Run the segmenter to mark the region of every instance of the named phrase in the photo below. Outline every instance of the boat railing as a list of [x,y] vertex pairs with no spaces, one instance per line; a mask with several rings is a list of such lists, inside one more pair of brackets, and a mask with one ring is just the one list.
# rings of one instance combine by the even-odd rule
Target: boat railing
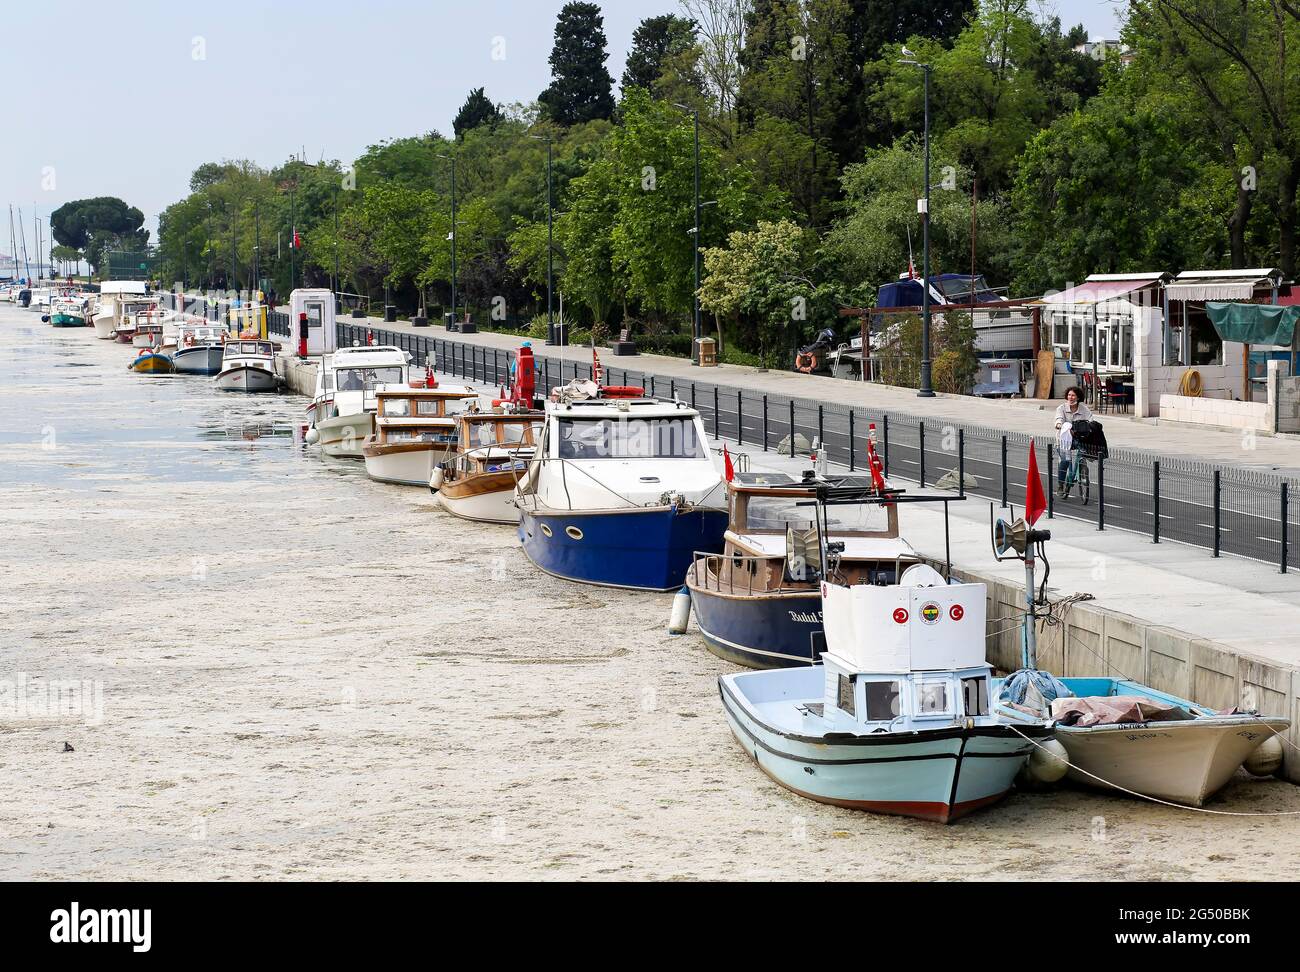
[[[806,586],[795,587],[787,585],[783,569],[780,583],[774,588],[766,582],[756,588],[755,581],[761,568],[773,564],[773,558],[735,554],[722,554],[696,551],[694,555],[691,572],[697,586],[707,591],[737,595],[808,593],[810,589]],[[732,567],[724,583],[722,568],[723,562],[730,562]],[[737,586],[736,579],[737,569],[745,573],[745,583]],[[764,570],[764,578],[769,576]],[[748,569],[752,563],[754,569]]]

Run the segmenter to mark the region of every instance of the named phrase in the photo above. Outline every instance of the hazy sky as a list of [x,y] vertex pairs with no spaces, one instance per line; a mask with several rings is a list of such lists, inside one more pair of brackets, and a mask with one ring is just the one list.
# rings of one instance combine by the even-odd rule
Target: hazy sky
[[[190,172],[203,161],[246,158],[271,166],[304,149],[309,161],[323,156],[349,162],[375,141],[437,129],[450,134],[452,119],[471,88],[483,85],[494,102],[532,101],[547,84],[555,18],[564,0],[313,0],[210,0],[199,5],[189,0],[50,0],[7,4],[0,30],[6,90],[4,137],[0,139],[0,202],[21,206],[31,247],[33,206],[41,218],[69,199],[113,194],[142,209],[153,231],[159,211],[186,194]],[[602,4],[610,46],[609,72],[619,80],[633,29],[643,17],[678,10],[677,0],[607,0]],[[1117,35],[1117,0],[1048,0],[1067,25],[1083,22],[1094,37]],[[8,251],[8,227],[0,230],[0,251]]]

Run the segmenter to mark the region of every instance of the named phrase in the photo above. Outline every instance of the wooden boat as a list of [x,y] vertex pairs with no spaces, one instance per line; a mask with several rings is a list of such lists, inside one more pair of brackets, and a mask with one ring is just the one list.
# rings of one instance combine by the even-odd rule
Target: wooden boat
[[458,447],[457,454],[434,473],[430,486],[444,508],[457,517],[480,522],[513,524],[518,522],[519,512],[515,504],[515,492],[518,480],[527,469],[527,461],[533,457],[542,413],[531,411],[462,412],[457,421]]
[[[826,646],[819,665],[724,675],[718,681],[726,718],[744,751],[777,783],[809,799],[838,806],[948,823],[1004,797],[1032,753],[1035,741],[1050,739],[1051,731],[1042,719],[1011,727],[989,712],[992,667],[986,662],[986,585],[948,584],[938,572],[922,564],[909,569],[894,584],[848,583],[840,573],[836,545],[819,523],[815,552],[800,545],[791,529],[787,557],[805,562],[820,584]],[[827,485],[818,488],[819,503],[889,502],[889,496]]]
[[164,324],[150,313],[137,315],[130,343],[137,348],[147,348],[162,347],[164,342]]
[[696,551],[720,552],[727,521],[724,482],[706,447],[706,435],[698,412],[682,403],[650,400],[640,388],[607,388],[586,380],[555,390],[546,408],[541,444],[518,488],[519,537],[529,559],[543,571],[565,579],[604,586],[656,591],[680,589]]
[[278,390],[281,381],[275,371],[274,360],[276,345],[268,341],[236,339],[224,344],[223,365],[215,380],[218,390],[254,393],[270,392]]
[[375,390],[376,413],[374,417],[375,431],[360,445],[368,476],[378,481],[400,485],[426,487],[438,465],[452,457],[456,451],[456,419],[452,417],[456,405],[469,399],[477,400],[476,392],[466,386],[447,386],[432,388],[415,388],[408,386],[386,386]]
[[173,360],[168,355],[149,349],[141,349],[134,361],[128,366],[130,370],[143,374],[171,374],[174,370]]
[[[786,561],[786,529],[806,531],[813,527],[812,501],[819,487],[828,484],[809,471],[801,483],[782,473],[739,473],[728,485],[730,517],[723,554],[698,554],[686,579],[697,624],[709,650],[728,661],[755,669],[815,664],[824,648],[820,585],[813,577],[795,577]],[[827,511],[837,542],[844,544],[838,563],[847,584],[895,584],[907,569],[922,559],[899,534],[897,505],[861,504],[833,506]],[[873,484],[870,478],[848,476],[834,479],[833,486],[867,488]]]
[[[1246,713],[1220,714],[1193,702],[1123,678],[1063,678],[1054,680],[1084,704],[1070,704],[1070,696],[1059,696],[1067,708],[1088,708],[1118,713],[1127,710],[1135,715],[1089,725],[1067,724],[1058,719],[1053,722],[1056,740],[1065,748],[1070,765],[1068,777],[1076,782],[1103,789],[1119,789],[1199,808],[1234,776],[1251,754],[1266,741],[1285,732],[1291,724],[1287,718]],[[1001,692],[1010,678],[995,685],[996,711],[1008,721],[1047,717],[1062,709],[1056,698],[1043,698],[1043,703],[1017,707]]]

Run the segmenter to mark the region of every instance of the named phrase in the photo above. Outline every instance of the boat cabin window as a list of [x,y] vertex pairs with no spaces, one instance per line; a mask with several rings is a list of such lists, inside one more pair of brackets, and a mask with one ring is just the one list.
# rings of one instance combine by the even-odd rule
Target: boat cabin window
[[866,722],[890,722],[901,714],[900,686],[896,680],[886,682],[868,682],[865,686],[866,708]]
[[442,417],[443,413],[443,402],[440,400],[424,400],[422,399],[415,402],[416,408],[416,415],[427,417]]
[[401,384],[404,380],[403,369],[399,367],[364,369],[341,369],[336,372],[337,389],[341,391],[363,391],[378,384]]
[[[749,530],[770,530],[784,532],[788,525],[802,530],[813,529],[813,507],[798,505],[808,500],[804,496],[771,496],[753,495],[748,498],[745,522],[745,528]],[[829,531],[870,532],[889,532],[889,511],[876,503],[856,505],[828,506],[826,510]]]
[[411,403],[409,399],[401,399],[383,398],[382,414],[387,417],[411,417]]
[[473,445],[480,447],[489,447],[497,444],[497,440],[495,423],[472,423],[471,427],[473,431]]
[[389,443],[414,443],[419,442],[443,444],[454,442],[454,435],[451,430],[441,429],[404,429],[402,430],[387,430],[384,440]]
[[531,424],[520,424],[502,423],[498,425],[501,430],[501,440],[503,444],[511,445],[526,444],[531,441]]
[[964,714],[968,716],[983,716],[988,715],[988,680],[984,677],[962,678]]
[[698,435],[694,418],[665,418],[650,419],[560,419],[559,424],[559,457],[563,459],[627,458],[679,458],[700,459],[706,457],[705,448]]
[[243,355],[267,355],[271,354],[270,346],[259,344],[255,342],[234,342],[226,345],[225,350],[225,355],[229,357]]
[[838,678],[838,690],[837,707],[851,716],[856,716],[856,711],[853,684],[849,677],[841,674]]
[[934,716],[952,714],[949,698],[949,684],[945,681],[917,681],[915,685],[915,712],[917,716]]

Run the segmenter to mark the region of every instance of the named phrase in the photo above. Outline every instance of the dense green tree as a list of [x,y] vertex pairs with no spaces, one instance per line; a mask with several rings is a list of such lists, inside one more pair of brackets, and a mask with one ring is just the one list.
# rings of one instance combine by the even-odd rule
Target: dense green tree
[[693,21],[671,14],[645,18],[634,31],[621,84],[624,91],[634,87],[640,87],[655,93],[664,74],[671,69],[674,59],[691,52],[697,43],[697,29]]
[[116,197],[97,197],[66,202],[51,214],[49,226],[55,243],[82,251],[93,267],[98,270],[108,249],[143,249],[148,243],[149,233],[141,228],[145,218],[142,212]]
[[485,95],[485,88],[480,87],[472,90],[453,121],[453,128],[456,139],[460,139],[469,131],[484,125],[493,126],[500,122],[503,117],[499,108]]
[[548,118],[560,125],[571,125],[598,119],[609,119],[614,111],[613,80],[605,65],[608,56],[603,17],[598,4],[573,0],[562,8],[556,25],[554,46],[550,59],[552,83],[538,98]]

